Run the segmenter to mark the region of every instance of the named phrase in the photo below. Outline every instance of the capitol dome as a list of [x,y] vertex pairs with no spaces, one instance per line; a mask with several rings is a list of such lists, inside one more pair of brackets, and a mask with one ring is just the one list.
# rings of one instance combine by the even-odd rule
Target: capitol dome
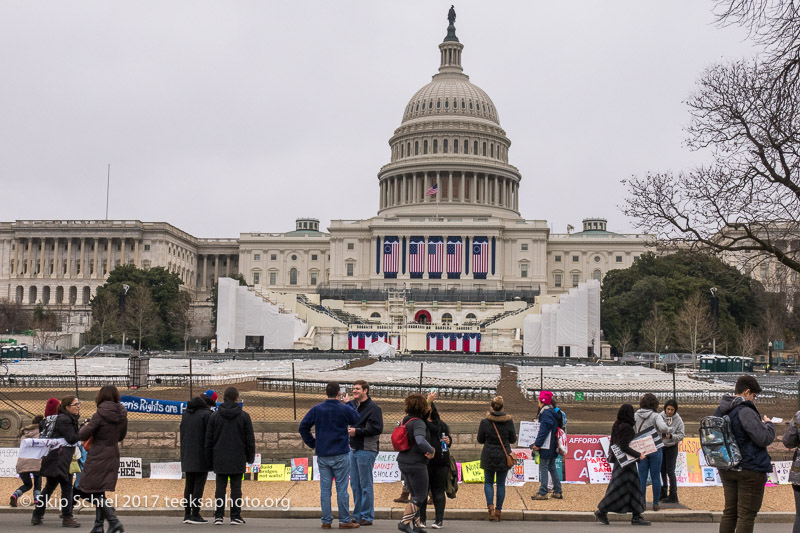
[[467,215],[480,216],[519,217],[518,199],[521,176],[518,170],[508,163],[508,152],[511,142],[500,125],[497,109],[488,94],[469,80],[461,65],[463,46],[456,37],[454,24],[450,23],[444,41],[439,45],[440,67],[430,82],[417,91],[405,107],[401,123],[390,139],[391,162],[382,167],[378,175],[380,186],[380,214],[386,216]]

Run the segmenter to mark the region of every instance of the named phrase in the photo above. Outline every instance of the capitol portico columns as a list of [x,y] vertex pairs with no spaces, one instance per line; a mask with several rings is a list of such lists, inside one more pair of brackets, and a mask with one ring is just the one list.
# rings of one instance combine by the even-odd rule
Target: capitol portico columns
[[66,271],[65,276],[67,278],[71,278],[72,272],[72,237],[68,238],[67,247]]
[[139,240],[137,237],[134,242],[134,264],[138,269],[139,265]]
[[106,242],[106,250],[107,252],[105,273],[99,277],[102,279],[107,274],[111,272],[112,243],[112,239],[107,237]]
[[203,291],[207,290],[207,257],[208,257],[205,253],[203,256],[203,278],[202,287]]
[[93,268],[91,277],[95,280],[98,276],[98,269],[99,265],[98,262],[99,242],[99,238],[95,237],[94,240],[94,245],[93,249],[94,253],[93,258]]

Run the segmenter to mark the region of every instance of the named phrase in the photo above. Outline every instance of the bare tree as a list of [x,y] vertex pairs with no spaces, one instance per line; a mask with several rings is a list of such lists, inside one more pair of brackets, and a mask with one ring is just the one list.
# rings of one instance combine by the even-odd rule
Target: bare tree
[[168,314],[170,325],[174,330],[179,331],[184,341],[184,355],[187,352],[188,346],[189,335],[194,323],[194,314],[191,305],[191,296],[186,292],[179,292],[178,297],[169,303]]
[[742,355],[749,357],[758,353],[759,348],[764,346],[763,336],[754,328],[749,326],[744,328],[740,336],[739,343]]
[[58,313],[38,303],[33,312],[32,317],[31,324],[34,329],[34,346],[43,351],[49,348],[55,348],[57,341],[67,335],[60,328],[59,317]]
[[624,355],[633,344],[634,336],[633,338],[633,333],[630,327],[626,326],[619,334],[615,340],[615,342],[620,352],[620,356]]
[[711,338],[714,328],[709,305],[700,293],[696,292],[687,298],[676,316],[675,325],[675,334],[681,345],[689,350],[695,357],[704,342]]
[[91,300],[92,308],[93,328],[101,346],[108,337],[112,336],[118,331],[119,325],[119,301],[110,290],[102,290]]
[[0,300],[0,334],[3,334],[22,331],[28,328],[29,324],[29,315],[23,309],[21,303],[5,300]]
[[670,325],[668,320],[659,309],[658,305],[655,305],[651,314],[643,323],[640,332],[644,345],[652,348],[653,353],[659,353],[659,348],[668,338],[670,329]]
[[142,343],[142,339],[154,335],[157,331],[160,324],[160,319],[158,313],[158,309],[153,300],[150,290],[146,286],[140,285],[131,288],[128,293],[126,299],[126,305],[124,315],[126,329],[136,336],[138,340],[137,348],[141,349]]

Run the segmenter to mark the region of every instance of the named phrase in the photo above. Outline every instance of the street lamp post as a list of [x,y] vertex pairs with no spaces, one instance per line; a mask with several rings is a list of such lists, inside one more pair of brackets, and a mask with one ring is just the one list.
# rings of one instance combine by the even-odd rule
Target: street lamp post
[[768,358],[767,373],[769,373],[771,369],[772,365],[773,344],[771,340],[768,343]]
[[711,300],[712,322],[713,320],[712,329],[713,327],[712,336],[712,353],[716,355],[716,336],[718,327],[719,311],[719,300],[717,294],[718,290],[715,286],[710,289],[711,295]]

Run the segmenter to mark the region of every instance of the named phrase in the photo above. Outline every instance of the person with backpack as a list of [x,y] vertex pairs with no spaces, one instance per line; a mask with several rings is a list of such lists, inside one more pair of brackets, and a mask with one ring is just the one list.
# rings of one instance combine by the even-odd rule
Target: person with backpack
[[181,418],[180,429],[180,450],[181,468],[185,475],[184,502],[184,515],[183,524],[204,524],[208,521],[200,516],[201,503],[208,474],[211,468],[207,461],[204,447],[207,428],[212,412],[211,408],[216,406],[217,393],[210,389],[201,396],[193,398],[188,404]]
[[728,417],[731,431],[741,454],[741,461],[727,469],[720,468],[719,473],[723,484],[725,503],[719,529],[720,533],[752,533],[756,516],[761,507],[768,473],[772,471],[771,458],[766,449],[775,439],[775,428],[772,422],[765,416],[760,415],[754,403],[755,399],[763,390],[754,376],[744,375],[737,379],[733,394],[728,393],[724,395],[714,413],[715,417]]
[[795,448],[792,461],[792,466],[789,475],[789,481],[792,485],[795,505],[795,518],[792,533],[800,533],[800,454],[798,448],[800,445],[800,410],[791,419],[782,438],[782,442],[786,448]]
[[[428,467],[429,490],[433,501],[435,512],[435,518],[431,528],[436,529],[443,528],[443,519],[446,503],[446,492],[448,478],[450,474],[450,450],[452,442],[449,426],[441,419],[435,404],[436,394],[434,392],[430,405],[430,409],[426,422],[428,428],[429,442],[435,451],[434,457],[429,460]],[[420,509],[420,522],[422,527],[426,527],[427,517],[427,508],[428,500],[424,497]]]
[[230,483],[230,525],[242,525],[246,523],[241,515],[242,493],[242,483],[247,463],[253,463],[255,456],[255,438],[251,418],[239,402],[239,391],[233,386],[226,388],[223,397],[223,402],[209,417],[205,435],[205,444],[206,464],[211,466],[216,475],[214,525],[223,525],[228,483]]
[[669,430],[661,435],[663,443],[663,458],[661,472],[661,484],[660,501],[664,503],[678,503],[676,474],[675,473],[676,463],[678,452],[678,443],[684,439],[684,424],[681,417],[678,413],[678,404],[674,399],[670,399],[665,402],[664,409],[660,414]]
[[[10,498],[10,507],[17,507],[19,498],[27,491],[33,489],[34,493],[34,501],[38,500],[42,489],[40,472],[42,459],[26,458],[19,457],[17,461],[16,466],[16,470],[23,484],[13,492]],[[38,438],[40,433],[39,426],[40,422],[44,420],[44,416],[36,415],[30,424],[22,428],[18,437],[21,441],[27,438]]]
[[60,487],[61,493],[60,501],[61,505],[62,526],[76,528],[81,526],[73,517],[72,479],[69,469],[75,449],[73,445],[79,441],[78,417],[80,412],[80,402],[76,396],[66,396],[61,401],[58,414],[53,418],[47,417],[54,424],[46,425],[44,434],[39,436],[54,439],[62,438],[69,444],[50,451],[41,461],[41,474],[47,478],[40,500],[36,504],[31,520],[31,525],[40,525],[44,516],[48,499],[57,487]]
[[[312,407],[299,424],[299,432],[304,443],[316,453],[320,482],[320,496],[322,529],[330,529],[333,520],[331,507],[332,485],[335,478],[339,519],[339,529],[360,528],[359,522],[352,522],[349,507],[348,480],[350,476],[350,452],[348,428],[358,422],[359,416],[358,411],[346,403],[350,399],[346,394],[342,399],[339,382],[329,382],[326,386],[326,400]],[[310,433],[313,427],[316,434]]]
[[[507,473],[513,465],[510,445],[516,442],[517,436],[512,418],[503,412],[504,401],[502,396],[496,396],[490,403],[490,410],[480,422],[477,437],[477,442],[484,445],[481,454],[480,465],[484,472],[484,491],[487,504],[488,520],[501,522],[501,513],[505,495],[505,485]],[[496,502],[494,502],[494,485],[496,479],[497,495]]]
[[[646,502],[648,474],[651,479],[653,496],[653,511],[660,511],[659,503],[661,494],[661,466],[663,459],[662,447],[649,454],[637,465],[642,493]],[[635,434],[654,428],[660,434],[668,433],[669,429],[665,421],[657,412],[659,404],[658,399],[651,393],[645,393],[640,400],[640,407],[635,414]]]
[[643,516],[646,506],[645,498],[640,486],[636,460],[643,460],[646,456],[630,448],[630,443],[635,435],[634,427],[635,419],[633,405],[624,403],[619,409],[611,431],[610,446],[618,448],[620,452],[635,459],[622,467],[615,454],[610,450],[608,454],[608,461],[612,466],[612,476],[604,497],[598,504],[598,510],[594,512],[595,518],[604,525],[609,525],[608,512],[623,514],[632,513],[631,524],[635,526],[650,526],[651,522],[644,520]]
[[[392,440],[395,449],[400,449],[397,458],[399,469],[406,477],[410,491],[410,501],[406,504],[401,521],[398,525],[398,530],[408,533],[414,533],[420,530],[420,510],[427,498],[429,482],[428,473],[428,463],[435,455],[435,448],[429,443],[432,439],[427,425],[424,421],[428,413],[428,402],[422,394],[414,393],[405,398],[404,407],[406,415],[403,419],[401,425],[393,431]],[[396,442],[405,433],[405,443]]]
[[548,500],[549,478],[553,483],[553,499],[563,499],[562,487],[560,477],[556,467],[556,459],[558,455],[558,430],[563,429],[564,423],[563,414],[556,405],[551,391],[541,391],[538,398],[539,410],[539,432],[531,449],[539,452],[540,487],[538,492],[531,497],[532,500]]

